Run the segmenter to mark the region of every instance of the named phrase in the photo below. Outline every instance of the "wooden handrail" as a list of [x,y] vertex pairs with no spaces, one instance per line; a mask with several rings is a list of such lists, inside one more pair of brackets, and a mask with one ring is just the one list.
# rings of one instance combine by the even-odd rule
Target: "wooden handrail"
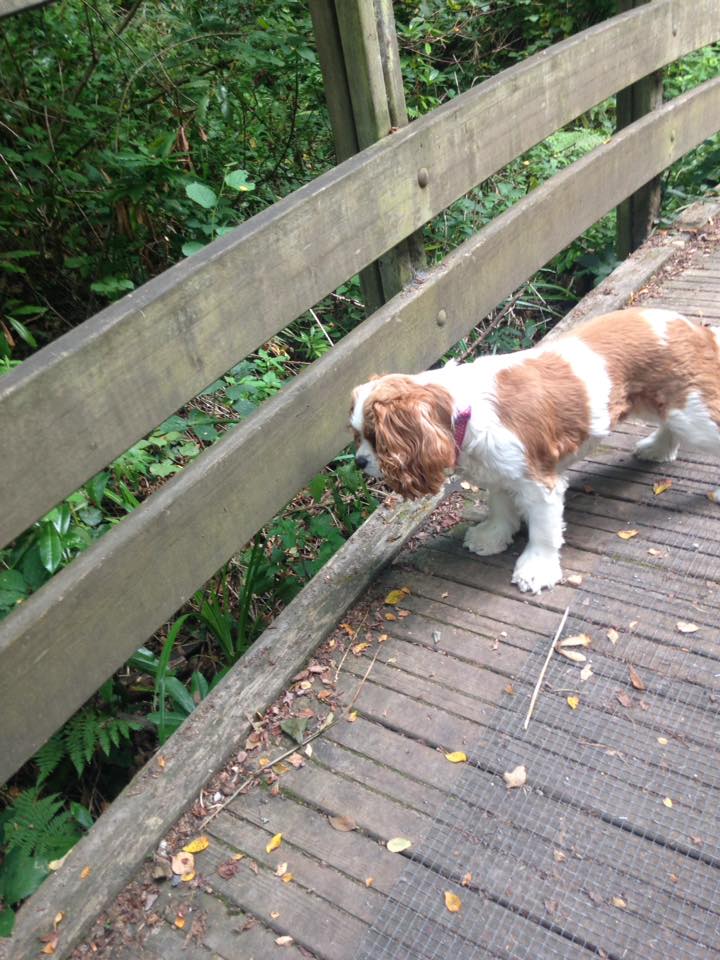
[[[715,0],[655,0],[649,5],[608,20],[532,57],[462,95],[325,174],[42,349],[0,380],[0,505],[0,546],[4,545],[229,368],[368,263],[372,262],[458,198],[524,151],[610,94],[682,55],[720,37],[720,4]],[[37,470],[36,450],[42,450],[43,470]]]
[[[682,95],[631,126],[538,188],[449,255],[421,284],[404,291],[379,310],[246,421],[217,443],[18,608],[0,627],[1,782],[17,768],[168,616],[307,481],[346,441],[342,412],[347,408],[349,386],[375,372],[417,370],[432,362],[510,291],[641,184],[720,129],[720,77]],[[27,704],[44,703],[42,713],[34,709],[29,724]],[[46,697],[48,675],[53,677],[53,697]]]

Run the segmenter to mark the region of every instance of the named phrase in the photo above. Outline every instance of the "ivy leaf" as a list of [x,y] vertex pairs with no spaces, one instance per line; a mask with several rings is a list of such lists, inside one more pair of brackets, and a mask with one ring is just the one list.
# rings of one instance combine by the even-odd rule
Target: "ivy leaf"
[[186,185],[185,192],[188,197],[205,209],[211,209],[217,204],[217,195],[211,188],[204,184],[195,181]]
[[255,189],[255,183],[248,181],[248,175],[247,171],[238,169],[230,172],[225,175],[224,181],[227,186],[234,190],[241,192],[251,191]]

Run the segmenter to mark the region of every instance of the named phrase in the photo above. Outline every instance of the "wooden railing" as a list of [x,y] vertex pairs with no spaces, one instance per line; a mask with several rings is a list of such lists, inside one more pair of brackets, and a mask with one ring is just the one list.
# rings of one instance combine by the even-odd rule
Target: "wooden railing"
[[[720,4],[715,0],[654,0],[531,57],[353,157],[50,344],[0,380],[0,547],[10,540],[223,373],[347,279],[514,158],[597,103],[679,57],[720,38]],[[720,129],[720,78],[713,79],[653,111],[528,195],[453,252],[419,284],[404,290],[156,493],[13,612],[0,627],[0,783],[16,770],[155,630],[347,442],[344,419],[350,386],[376,371],[415,371],[434,361],[519,284],[594,222],[689,150]]]

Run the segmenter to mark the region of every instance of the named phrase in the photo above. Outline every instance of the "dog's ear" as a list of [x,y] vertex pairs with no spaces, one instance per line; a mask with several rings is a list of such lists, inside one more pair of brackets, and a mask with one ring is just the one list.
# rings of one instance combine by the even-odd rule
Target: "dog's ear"
[[452,426],[453,403],[450,394],[441,386],[410,383],[402,390],[391,396],[379,398],[372,403],[375,432],[375,448],[382,473],[392,489],[408,500],[439,492],[446,478],[446,471],[452,468],[455,462],[455,444]]

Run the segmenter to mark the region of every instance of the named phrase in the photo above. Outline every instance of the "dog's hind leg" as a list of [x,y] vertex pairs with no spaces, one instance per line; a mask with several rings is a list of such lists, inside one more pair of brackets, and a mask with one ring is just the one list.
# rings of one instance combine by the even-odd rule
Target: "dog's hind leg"
[[467,530],[464,540],[464,546],[469,550],[481,556],[488,556],[503,552],[511,542],[521,524],[521,519],[512,497],[504,490],[496,488],[488,490],[488,515],[485,520]]

